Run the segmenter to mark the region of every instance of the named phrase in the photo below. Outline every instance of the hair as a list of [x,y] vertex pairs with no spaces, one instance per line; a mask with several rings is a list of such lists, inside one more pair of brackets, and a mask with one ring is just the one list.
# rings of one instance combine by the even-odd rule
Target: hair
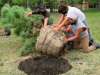
[[44,5],[38,5],[38,6],[34,8],[32,14],[40,14],[45,15],[47,13],[46,8]]
[[67,2],[63,1],[61,1],[59,7],[58,8],[58,12],[62,14],[66,14],[68,11],[68,7]]

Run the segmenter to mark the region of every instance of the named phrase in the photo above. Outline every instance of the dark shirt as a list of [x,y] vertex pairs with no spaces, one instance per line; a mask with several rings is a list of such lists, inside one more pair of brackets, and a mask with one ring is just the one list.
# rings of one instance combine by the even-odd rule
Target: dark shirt
[[38,8],[34,10],[33,9],[32,14],[38,14],[44,16],[44,18],[49,17],[50,16],[50,12],[46,10],[48,9],[45,8]]
[[32,14],[36,14],[41,15],[44,17],[42,20],[42,21],[44,25],[44,19],[47,18],[49,18],[48,21],[48,25],[54,24],[53,23],[53,21],[51,17],[50,17],[50,13],[46,8],[45,6],[38,6],[40,7],[35,7],[37,8],[33,9]]

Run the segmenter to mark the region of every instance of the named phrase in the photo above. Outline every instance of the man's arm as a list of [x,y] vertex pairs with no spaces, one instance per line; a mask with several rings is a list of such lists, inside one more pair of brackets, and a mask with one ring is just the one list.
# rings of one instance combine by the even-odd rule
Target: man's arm
[[64,25],[69,25],[73,22],[72,19],[65,17],[64,16],[64,20],[61,22],[63,23],[61,23],[55,28],[53,29],[56,31],[60,30]]
[[56,27],[60,24],[61,24],[64,19],[64,15],[62,13],[59,18],[58,23],[52,25],[55,27]]
[[44,18],[44,26],[43,24],[44,27],[47,26],[48,22],[48,17]]
[[65,40],[66,42],[75,40],[80,38],[80,33],[84,31],[84,28],[79,28],[76,32],[74,36],[67,38],[65,38]]
[[62,13],[60,17],[60,18],[57,24],[57,25],[61,24],[64,19],[64,15]]
[[62,20],[62,24],[61,22],[56,28],[53,29],[56,31],[60,30],[65,24],[66,26],[71,25],[71,24],[76,22],[76,19],[73,19],[65,16],[63,22]]

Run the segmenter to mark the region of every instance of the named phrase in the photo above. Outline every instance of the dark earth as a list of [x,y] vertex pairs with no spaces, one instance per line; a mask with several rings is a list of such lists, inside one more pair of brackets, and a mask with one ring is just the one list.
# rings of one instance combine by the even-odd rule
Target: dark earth
[[40,56],[36,57],[32,57],[24,60],[19,63],[18,69],[25,72],[27,75],[57,75],[65,73],[71,69],[73,67],[69,64],[68,60],[65,59],[61,57],[47,56]]

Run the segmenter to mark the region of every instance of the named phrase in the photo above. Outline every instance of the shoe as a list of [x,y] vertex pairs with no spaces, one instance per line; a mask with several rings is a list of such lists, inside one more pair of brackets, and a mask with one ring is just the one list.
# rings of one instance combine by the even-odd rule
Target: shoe
[[100,44],[96,43],[96,49],[100,49]]

